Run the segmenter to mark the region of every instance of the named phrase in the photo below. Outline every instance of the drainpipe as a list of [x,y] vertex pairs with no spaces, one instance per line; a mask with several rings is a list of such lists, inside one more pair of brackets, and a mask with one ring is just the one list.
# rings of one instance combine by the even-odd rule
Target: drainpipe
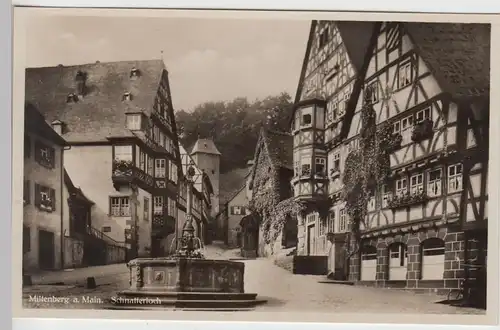
[[65,146],[61,148],[60,157],[60,173],[61,175],[60,186],[60,236],[61,234],[60,241],[60,269],[63,270],[64,268],[64,210],[63,206],[64,192],[64,150],[70,150],[72,146]]

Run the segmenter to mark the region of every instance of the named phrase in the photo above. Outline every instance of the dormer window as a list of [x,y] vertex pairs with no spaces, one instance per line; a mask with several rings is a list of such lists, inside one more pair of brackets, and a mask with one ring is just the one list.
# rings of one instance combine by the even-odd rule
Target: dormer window
[[52,127],[54,131],[61,135],[63,134],[63,122],[62,122],[58,120],[54,120],[51,124]]
[[134,67],[133,67],[130,72],[130,78],[137,77],[141,76],[140,75],[140,70]]
[[69,103],[77,102],[78,100],[78,96],[73,93],[71,93],[67,95],[67,97],[66,102]]
[[131,130],[140,130],[141,128],[141,115],[139,114],[127,114],[127,128]]
[[132,99],[132,94],[129,92],[125,92],[122,97],[122,101],[131,101]]

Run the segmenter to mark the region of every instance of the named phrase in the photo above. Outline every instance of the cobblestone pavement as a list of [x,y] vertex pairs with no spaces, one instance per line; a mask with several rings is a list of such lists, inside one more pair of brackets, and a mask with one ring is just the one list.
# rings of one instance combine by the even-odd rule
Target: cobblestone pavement
[[[367,287],[319,283],[324,277],[320,276],[300,275],[295,275],[273,264],[271,260],[266,259],[245,260],[245,291],[249,293],[257,293],[259,298],[268,299],[267,303],[256,308],[260,311],[292,311],[337,312],[350,313],[354,312],[409,313],[452,314],[484,314],[484,311],[470,308],[458,308],[436,303],[445,298],[430,294],[417,294],[400,290],[375,288]],[[85,277],[74,283],[63,285],[36,285],[23,291],[23,299],[25,307],[38,308],[106,308],[106,303],[117,291],[128,288],[128,269],[122,265],[102,271],[96,276],[97,288],[92,290],[86,289],[83,285]],[[48,302],[32,301],[35,296],[42,297],[65,297],[57,302]],[[224,254],[212,248],[207,250],[207,256],[220,258]],[[79,277],[76,273],[71,276],[73,281]],[[88,276],[88,270],[82,270],[82,274]]]

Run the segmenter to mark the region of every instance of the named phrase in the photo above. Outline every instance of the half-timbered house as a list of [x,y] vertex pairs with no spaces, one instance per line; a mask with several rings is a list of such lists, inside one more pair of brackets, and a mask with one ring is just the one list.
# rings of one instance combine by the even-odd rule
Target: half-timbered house
[[130,249],[129,257],[142,256],[160,256],[164,254],[165,241],[168,234],[174,231],[177,214],[177,201],[178,180],[182,175],[176,130],[167,71],[162,60],[130,61],[36,68],[26,69],[26,99],[39,107],[54,129],[69,143],[70,147],[65,151],[64,166],[74,182],[84,190],[89,198],[95,202],[94,226],[107,229],[106,235],[119,242],[125,242]]
[[[341,189],[340,174],[344,166],[345,157],[356,144],[346,145],[340,143],[348,138],[350,117],[354,113],[349,109],[360,109],[361,103],[358,98],[363,84],[362,78],[366,67],[367,50],[373,37],[373,29],[376,24],[369,22],[346,22],[312,21],[310,33],[296,97],[292,121],[294,174],[292,181],[295,198],[307,205],[306,210],[299,218],[298,239],[298,255],[338,255],[336,262],[330,257],[331,270],[343,273],[343,262],[339,262],[346,238],[347,220],[344,206],[339,197]],[[335,243],[327,241],[327,233],[333,234]]]
[[[361,160],[371,156],[366,150],[369,118],[373,114],[374,147],[386,146],[387,160],[372,158],[379,172],[387,173],[383,181],[372,190],[366,204],[366,216],[359,224],[359,249],[354,249],[348,273],[351,280],[379,285],[423,289],[457,288],[464,275],[464,264],[475,263],[484,265],[486,256],[489,84],[490,26],[478,24],[413,23],[375,23],[358,78],[362,88],[346,111],[338,139],[333,141],[333,157],[328,159],[327,166],[330,170],[329,190],[334,203],[337,198],[335,191],[346,192],[345,173],[358,167],[361,174],[365,162],[347,162],[357,154]],[[351,232],[356,222],[347,215],[346,203],[332,226],[341,226]],[[311,97],[305,97],[303,101],[297,99],[296,112],[311,104],[321,112],[325,105]],[[303,229],[308,255],[316,246],[310,238],[315,230]],[[316,221],[309,213],[304,221],[312,227]],[[321,40],[321,27],[309,38]],[[302,196],[302,190],[295,189],[295,196]],[[296,115],[294,124],[302,131]]]
[[[373,109],[377,127],[384,123],[392,127],[392,140],[398,142],[389,153],[389,174],[385,185],[380,185],[369,201],[367,219],[361,224],[362,236],[360,260],[351,262],[351,278],[364,281],[372,281],[380,285],[393,285],[411,288],[456,288],[464,275],[464,264],[473,263],[485,264],[485,253],[487,214],[488,128],[489,106],[489,64],[490,26],[480,24],[407,23],[384,23],[380,27],[365,76],[364,89],[371,96],[367,102]],[[362,129],[361,111],[353,115],[351,128],[357,135]],[[479,248],[477,241],[483,243],[480,255],[470,255],[471,249]]]

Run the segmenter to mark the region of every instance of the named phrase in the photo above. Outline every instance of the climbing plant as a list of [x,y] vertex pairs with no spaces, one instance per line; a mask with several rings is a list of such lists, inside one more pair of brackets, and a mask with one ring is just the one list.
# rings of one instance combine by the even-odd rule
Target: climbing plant
[[342,181],[344,185],[343,192],[343,198],[346,203],[346,211],[350,220],[350,230],[353,244],[346,243],[347,258],[350,258],[359,251],[361,238],[360,227],[361,223],[364,223],[367,213],[368,203],[370,198],[375,195],[377,188],[386,182],[390,172],[390,153],[399,147],[401,143],[401,135],[393,133],[392,126],[389,122],[385,122],[377,126],[376,121],[376,114],[371,99],[370,91],[366,90],[364,104],[361,113],[361,127],[359,148],[349,154],[346,159],[345,168]]

